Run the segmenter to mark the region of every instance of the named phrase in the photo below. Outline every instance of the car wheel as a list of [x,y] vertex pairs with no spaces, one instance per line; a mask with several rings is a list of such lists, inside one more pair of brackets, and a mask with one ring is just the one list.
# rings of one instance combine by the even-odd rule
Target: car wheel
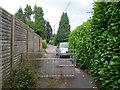
[[62,58],[61,54],[60,57],[61,58]]

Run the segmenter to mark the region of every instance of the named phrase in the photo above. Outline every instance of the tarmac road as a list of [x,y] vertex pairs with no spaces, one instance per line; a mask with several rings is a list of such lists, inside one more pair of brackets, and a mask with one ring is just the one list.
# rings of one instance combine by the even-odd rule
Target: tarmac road
[[[71,81],[66,83],[66,82],[61,85],[60,88],[80,88],[80,90],[84,89],[82,88],[93,90],[98,90],[98,89],[95,84],[93,80],[92,81],[92,77],[82,70],[78,68],[72,68],[70,67],[65,70],[65,68],[63,68],[64,72],[64,74],[71,74],[74,72],[71,73],[72,69],[76,70],[75,71],[74,75],[75,75],[74,79]],[[56,60],[50,61],[52,60],[46,60],[43,64],[44,67],[41,69],[44,71],[41,71],[45,73],[43,74],[53,75],[57,75],[61,73],[61,69],[60,69],[55,66],[61,65],[59,64],[70,65],[73,63],[69,62],[60,62]],[[56,46],[50,45],[49,44],[47,50],[46,48],[47,53],[54,53],[55,54],[49,54],[48,57],[49,58],[55,58],[57,57],[55,53],[57,52],[56,51]],[[61,58],[56,58],[59,59]]]

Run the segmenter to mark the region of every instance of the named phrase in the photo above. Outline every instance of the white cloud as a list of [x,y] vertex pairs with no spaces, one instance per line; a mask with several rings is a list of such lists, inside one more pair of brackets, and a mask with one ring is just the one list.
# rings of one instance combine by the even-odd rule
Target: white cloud
[[[25,8],[27,3],[28,4],[32,6],[32,7],[36,4],[38,5],[36,6],[42,7],[44,12],[44,18],[48,21],[50,22],[51,26],[55,25],[56,32],[57,32],[58,26],[60,19],[61,16],[69,1],[70,0],[0,0],[0,6],[12,14],[15,14],[21,5],[22,8]],[[67,10],[67,11],[69,18],[71,26],[71,28],[72,30],[76,28],[79,25],[83,23],[83,21],[86,21],[91,15],[90,13],[86,13],[92,10],[92,6],[93,0],[71,0],[71,2]]]

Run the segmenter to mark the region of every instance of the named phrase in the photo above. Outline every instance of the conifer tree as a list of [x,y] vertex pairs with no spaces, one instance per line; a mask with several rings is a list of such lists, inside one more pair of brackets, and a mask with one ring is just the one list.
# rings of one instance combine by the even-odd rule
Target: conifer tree
[[67,13],[63,13],[61,17],[61,19],[59,23],[59,26],[56,37],[56,43],[63,42],[68,42],[68,40],[70,32],[70,28],[69,19]]

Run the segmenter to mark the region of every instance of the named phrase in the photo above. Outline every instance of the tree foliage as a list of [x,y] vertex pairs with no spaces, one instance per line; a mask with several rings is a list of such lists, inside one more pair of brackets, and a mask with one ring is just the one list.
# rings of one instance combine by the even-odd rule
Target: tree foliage
[[24,11],[26,18],[27,21],[31,20],[31,16],[33,13],[32,9],[30,5],[26,5],[26,9],[25,7]]
[[120,2],[96,2],[95,4],[94,2],[94,6],[93,10],[94,12],[91,20],[84,23],[78,27],[72,32],[71,32],[69,40],[69,48],[75,48],[77,51],[77,63],[81,68],[86,69],[91,73],[97,83],[99,84],[100,88],[105,89],[111,89],[111,88],[115,89],[119,89],[120,87],[120,27],[119,29],[120,25]]
[[[90,25],[91,21],[92,20],[88,20],[88,21],[83,23],[82,25],[78,26],[75,30],[70,33],[69,42],[69,48],[72,49],[76,49],[77,55],[76,59],[77,57],[77,64],[81,66],[80,67],[84,69],[88,69],[89,63],[88,64],[89,60],[88,62],[90,55],[89,57],[90,52],[89,45],[90,47],[90,42],[89,44],[90,40],[90,36],[91,32],[90,34],[91,28],[90,30],[91,26],[91,23]],[[88,52],[89,54],[87,54]]]
[[58,43],[59,42],[63,42],[68,41],[69,36],[70,32],[70,28],[69,19],[67,13],[63,13],[61,17],[61,19],[59,23],[59,26],[58,31],[56,37],[56,42]]
[[46,21],[46,42],[49,43],[50,38],[51,40],[52,34],[52,28],[49,22]]
[[17,18],[25,23],[26,23],[26,18],[24,13],[21,7],[20,7],[18,11],[17,11],[15,15]]
[[42,7],[37,7],[35,4],[34,9],[33,13],[34,11],[34,18],[35,22],[34,26],[35,24],[35,29],[34,29],[36,33],[40,35],[44,40],[46,35],[45,25],[45,21],[43,17],[44,15]]
[[[46,35],[47,37],[48,33],[51,34],[51,32],[45,32],[47,31],[47,27],[45,25],[45,21],[43,17],[44,17],[44,15],[42,7],[37,7],[39,6],[35,5],[32,11],[31,5],[26,5],[25,9],[24,7],[24,12],[20,6],[19,10],[16,12],[15,16],[19,19],[25,23],[31,28],[39,35],[44,39],[47,39]],[[33,19],[32,17],[33,14]]]

